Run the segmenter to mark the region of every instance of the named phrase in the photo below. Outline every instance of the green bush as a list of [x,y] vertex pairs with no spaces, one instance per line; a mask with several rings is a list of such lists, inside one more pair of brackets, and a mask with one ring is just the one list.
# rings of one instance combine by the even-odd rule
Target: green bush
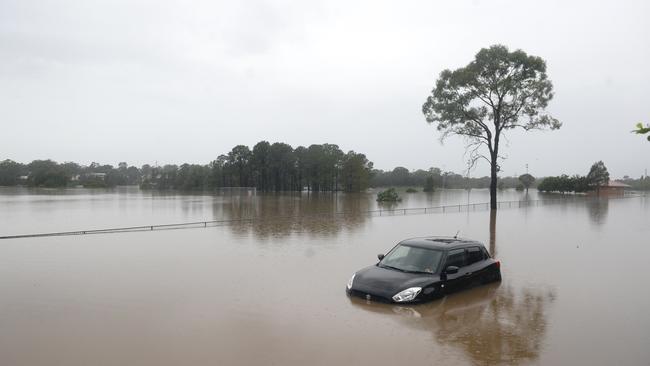
[[390,188],[385,191],[377,193],[377,201],[380,202],[396,202],[401,201],[401,199],[398,194],[395,190],[394,188]]
[[408,193],[414,193],[418,192],[418,190],[413,188],[409,188],[405,191]]

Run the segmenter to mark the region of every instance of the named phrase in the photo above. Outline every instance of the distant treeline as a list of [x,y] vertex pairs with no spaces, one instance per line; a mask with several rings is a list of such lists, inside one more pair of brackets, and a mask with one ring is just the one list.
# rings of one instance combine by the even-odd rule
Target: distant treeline
[[[586,176],[575,175],[571,176],[565,175],[554,176],[543,178],[537,187],[539,191],[546,192],[552,192],[569,193],[573,192],[578,193],[583,193],[595,189],[593,182]],[[643,176],[638,179],[634,179],[627,176],[623,177],[625,178],[618,180],[630,186],[634,190],[650,190],[650,177],[645,177]]]
[[141,171],[143,188],[178,189],[212,189],[222,187],[254,187],[262,191],[328,191],[341,190],[351,192],[358,192],[366,189],[369,185],[373,164],[363,154],[352,151],[345,153],[335,144],[315,144],[308,147],[300,146],[294,149],[289,144],[261,141],[251,149],[244,145],[235,146],[228,154],[222,155],[207,165],[167,165],[160,167],[142,166]]
[[638,179],[634,179],[629,177],[630,176],[624,176],[620,181],[631,186],[632,189],[637,190],[650,190],[650,177],[646,176],[642,176]]
[[[72,162],[60,163],[50,160],[37,160],[24,164],[8,160],[0,161],[0,186],[61,187],[112,187],[120,185],[139,185],[145,189],[212,190],[223,187],[254,187],[262,191],[327,191],[340,190],[352,192],[362,191],[369,187],[388,187],[392,186],[425,187],[429,178],[434,188],[488,188],[490,177],[470,178],[451,172],[442,172],[439,168],[411,171],[399,166],[391,171],[374,170],[364,154],[352,152],[344,153],[335,145],[327,144],[293,148],[288,144],[262,141],[254,146],[252,150],[243,145],[236,146],[228,154],[222,155],[207,165],[192,164],[153,166],[146,164],[139,168],[120,161],[117,167],[95,163],[85,166]],[[499,179],[499,188],[514,188],[521,184],[515,177],[504,177]]]
[[0,185],[8,186],[19,185],[39,187],[64,187],[68,186],[103,187],[138,184],[145,189],[211,190],[221,187],[254,187],[262,191],[325,191],[342,190],[352,192],[364,190],[369,186],[373,164],[362,154],[351,151],[345,153],[336,145],[328,144],[293,147],[284,143],[272,143],[261,141],[254,146],[252,150],[243,145],[235,146],[228,154],[222,155],[207,165],[192,164],[153,166],[146,164],[139,168],[120,162],[117,167],[95,163],[85,166],[70,162],[59,164],[51,160],[36,160],[28,164],[23,164],[8,160],[0,161]]
[[[490,180],[488,176],[472,178],[451,172],[443,172],[438,168],[410,171],[402,166],[389,171],[372,169],[373,165],[364,155],[353,151],[344,154],[337,145],[327,144],[293,148],[289,144],[261,141],[251,149],[243,145],[236,146],[228,154],[222,155],[207,165],[192,164],[153,166],[146,164],[139,168],[120,161],[117,167],[95,163],[85,166],[70,162],[60,164],[50,160],[35,160],[28,164],[23,164],[9,160],[0,161],[0,186],[63,187],[112,187],[120,185],[139,185],[144,189],[214,190],[223,187],[255,187],[261,191],[328,191],[341,190],[356,193],[370,187],[413,187],[458,188],[489,188]],[[557,177],[548,177],[537,180],[539,191],[584,192],[590,189],[587,177],[562,175]],[[650,190],[650,178],[644,177],[633,179],[626,176],[621,181],[638,190]],[[516,177],[499,177],[498,189],[512,188],[523,189],[522,182]]]
[[0,186],[10,186],[21,185],[35,187],[46,187],[50,188],[72,186],[99,187],[110,187],[118,185],[127,185],[138,184],[140,179],[140,170],[134,166],[129,167],[126,163],[119,163],[117,169],[111,165],[101,165],[95,162],[88,166],[82,166],[73,162],[60,163],[50,160],[35,160],[28,164],[23,164],[8,160],[0,161]]
[[[396,186],[409,187],[422,187],[426,186],[427,177],[431,177],[433,181],[433,186],[437,188],[489,188],[490,182],[490,177],[486,176],[482,177],[468,177],[452,172],[442,172],[440,168],[433,167],[426,170],[419,169],[411,172],[406,167],[398,167],[390,171],[374,170],[371,182],[371,187],[392,187]],[[516,188],[521,185],[517,177],[498,177],[498,189]]]

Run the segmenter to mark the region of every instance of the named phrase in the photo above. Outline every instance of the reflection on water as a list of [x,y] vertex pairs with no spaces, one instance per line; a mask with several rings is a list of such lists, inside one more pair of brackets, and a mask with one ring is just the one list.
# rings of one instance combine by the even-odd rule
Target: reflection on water
[[597,227],[602,226],[606,222],[609,206],[609,198],[605,197],[595,197],[586,201],[586,206],[589,213],[589,216],[593,224]]
[[401,325],[430,332],[435,343],[461,348],[476,364],[516,364],[529,363],[538,359],[547,329],[547,308],[556,298],[554,291],[537,288],[526,288],[516,289],[510,286],[494,283],[451,295],[442,299],[426,304],[408,307],[367,302],[362,299],[350,298],[351,303],[364,310],[393,316]]
[[[163,224],[202,221],[257,218],[256,222],[243,222],[233,225],[233,232],[242,234],[251,233],[264,237],[289,235],[293,232],[335,235],[346,230],[359,230],[367,221],[367,211],[436,207],[448,205],[473,204],[471,211],[486,209],[485,202],[489,201],[489,191],[480,189],[465,190],[461,189],[437,190],[431,193],[407,193],[398,189],[402,202],[383,204],[376,202],[377,190],[357,194],[339,193],[292,193],[224,194],[142,191],[135,187],[120,187],[111,190],[97,189],[31,189],[16,187],[0,187],[0,206],[5,206],[7,210],[0,210],[0,234],[5,235],[45,232],[86,230],[104,228]],[[499,199],[505,201],[532,199],[569,202],[585,199],[580,197],[545,194],[518,192],[514,190],[499,191]],[[594,212],[594,222],[601,223],[605,216],[607,200],[589,205]],[[335,213],[345,213],[346,218],[336,214],[336,220],[326,216]],[[502,207],[507,209],[519,207],[515,204],[506,204]],[[565,210],[570,206],[561,204],[561,209]],[[66,220],[52,220],[58,216]],[[462,209],[452,208],[446,212]],[[468,224],[470,214],[467,208]],[[308,217],[323,214],[319,217]]]
[[367,211],[372,210],[372,196],[365,194],[347,194],[322,192],[309,194],[303,193],[292,193],[268,194],[253,196],[236,196],[229,200],[213,203],[213,217],[221,217],[226,220],[240,220],[228,225],[235,234],[246,234],[250,232],[259,237],[279,237],[288,236],[295,233],[309,233],[323,235],[336,235],[342,230],[355,230],[364,224],[369,217]]

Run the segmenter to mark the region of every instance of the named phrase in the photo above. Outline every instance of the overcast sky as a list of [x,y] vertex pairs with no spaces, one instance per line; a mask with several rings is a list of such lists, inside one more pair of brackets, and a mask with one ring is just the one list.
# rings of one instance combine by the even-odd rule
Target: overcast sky
[[[556,92],[548,110],[565,125],[559,131],[508,133],[502,175],[522,174],[527,163],[533,175],[586,174],[593,161],[603,160],[613,176],[640,176],[650,165],[650,144],[643,137],[629,133],[637,122],[650,123],[650,1],[636,1],[358,1],[122,1],[51,1],[1,0],[0,5],[0,158],[24,162],[46,158],[62,161],[141,164],[148,163],[207,163],[239,143],[251,146],[261,140],[286,142],[293,146],[326,143],[337,143],[342,149],[365,153],[377,168],[386,169],[402,166],[412,169],[435,166],[460,172],[465,166],[463,139],[454,136],[440,144],[437,129],[426,123],[420,109],[441,70],[461,67],[469,63],[479,49],[498,43],[544,58]],[[471,175],[488,174],[485,162],[475,169]]]

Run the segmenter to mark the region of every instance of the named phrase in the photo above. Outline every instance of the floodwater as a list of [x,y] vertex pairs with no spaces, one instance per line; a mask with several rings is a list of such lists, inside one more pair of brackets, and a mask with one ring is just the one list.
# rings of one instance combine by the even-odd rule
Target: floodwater
[[[650,197],[599,199],[568,197],[564,202],[501,209],[494,218],[485,210],[400,216],[372,216],[365,212],[379,208],[372,194],[185,195],[144,193],[130,187],[111,191],[73,190],[35,190],[0,188],[0,235],[7,235],[249,217],[261,218],[218,227],[111,234],[0,240],[0,365],[348,365],[431,364],[650,365],[650,274]],[[459,230],[462,236],[483,241],[502,263],[503,282],[451,295],[425,305],[395,306],[348,298],[343,288],[355,270],[376,262],[376,254],[387,252],[399,239],[427,235],[454,235]],[[488,202],[486,190],[444,190],[433,194],[411,193],[396,208]],[[557,199],[532,192],[503,191],[500,200]],[[343,211],[345,215],[315,215]]]

